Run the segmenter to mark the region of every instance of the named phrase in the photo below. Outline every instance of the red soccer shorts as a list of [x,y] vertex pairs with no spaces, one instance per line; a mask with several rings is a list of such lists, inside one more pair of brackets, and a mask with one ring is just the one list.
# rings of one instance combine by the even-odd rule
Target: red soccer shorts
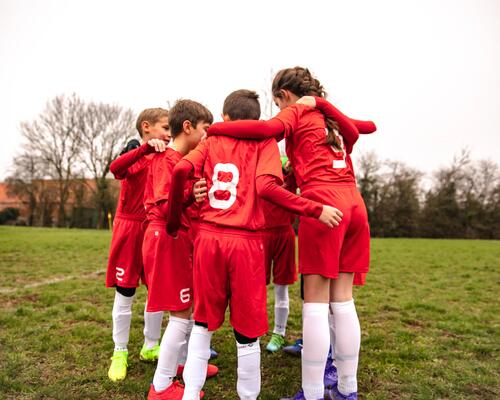
[[180,311],[185,310],[192,306],[193,300],[193,274],[191,252],[192,254],[192,242],[188,233],[181,229],[176,239],[166,233],[166,224],[152,221],[147,227],[144,238],[143,255],[148,295],[147,312],[164,311]]
[[273,284],[284,285],[292,285],[297,279],[297,271],[295,257],[295,233],[291,224],[286,226],[268,229],[263,234],[265,255],[266,279],[266,283],[269,284],[272,270],[273,280]]
[[230,310],[230,322],[234,329],[247,337],[254,338],[264,335],[268,330],[268,323],[266,305],[266,294],[264,256],[262,234],[236,229],[208,226],[202,223],[194,247],[194,289],[196,293],[194,305],[194,320],[207,324],[210,331],[218,329],[224,321],[225,311],[229,302]]
[[329,187],[320,186],[309,188],[301,193],[305,197],[338,208],[343,214],[342,221],[338,227],[330,228],[315,219],[302,217],[299,226],[299,270],[301,274],[317,274],[334,279],[338,277],[339,272],[355,273],[354,284],[363,285],[365,281],[365,276],[369,269],[370,249],[370,235],[366,207],[360,194],[354,185],[337,185]]
[[127,216],[116,216],[113,226],[113,230],[106,276],[106,287],[111,287],[118,286],[128,288],[138,287],[143,273],[143,266],[141,249],[144,235],[144,231],[143,224],[144,218],[140,217]]

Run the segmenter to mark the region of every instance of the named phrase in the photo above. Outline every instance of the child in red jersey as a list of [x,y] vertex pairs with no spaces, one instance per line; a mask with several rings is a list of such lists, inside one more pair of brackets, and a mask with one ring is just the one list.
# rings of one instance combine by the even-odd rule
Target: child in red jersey
[[[282,176],[278,149],[273,138],[266,141],[239,140],[215,135],[202,143],[175,166],[170,196],[167,229],[174,237],[182,223],[180,209],[182,205],[184,186],[190,175],[206,178],[209,198],[201,205],[199,232],[195,242],[194,261],[194,315],[195,323],[189,344],[187,360],[183,376],[186,385],[183,400],[199,399],[207,368],[211,335],[223,323],[226,307],[230,304],[230,321],[235,333],[238,357],[238,374],[237,391],[240,399],[256,399],[260,391],[260,348],[258,338],[268,331],[266,304],[265,270],[262,231],[266,225],[259,197],[281,205],[292,212],[317,218],[329,226],[335,226],[340,221],[341,215],[336,209],[297,196],[281,188]],[[224,104],[223,119],[255,119],[260,117],[260,106],[256,92],[243,90],[230,93]]]
[[[270,283],[272,271],[273,279],[275,300],[274,307],[274,327],[271,339],[265,348],[269,351],[275,352],[281,349],[285,342],[286,329],[289,312],[289,299],[288,286],[294,283],[297,279],[297,273],[295,257],[295,232],[292,225],[296,216],[274,204],[263,200],[262,204],[266,222],[266,228],[263,233],[265,252],[266,284]],[[295,194],[296,188],[295,180],[287,157],[281,157],[282,167],[286,189]]]
[[[324,366],[326,362],[329,344],[333,344],[338,372],[331,366],[326,371],[331,377],[332,386],[329,395],[339,399],[357,399],[357,381],[356,377],[360,342],[360,329],[352,294],[353,281],[356,276],[358,284],[362,284],[369,267],[369,229],[365,205],[357,189],[350,154],[360,132],[369,133],[375,130],[374,123],[353,120],[345,116],[323,99],[325,93],[319,82],[304,68],[297,67],[279,71],[273,81],[273,98],[282,111],[270,121],[237,121],[224,124],[214,124],[211,131],[232,136],[250,138],[287,137],[287,153],[290,158],[302,196],[311,200],[324,201],[339,208],[344,216],[339,227],[329,229],[310,218],[301,218],[299,229],[299,269],[304,278],[303,332],[304,342],[302,353],[302,389],[292,399],[323,399],[324,392]],[[297,104],[300,97],[306,95],[318,96],[311,102],[328,117],[326,121],[321,113],[313,108],[302,104]],[[329,324],[329,310],[331,315]]]
[[[132,305],[136,289],[143,274],[143,266],[141,248],[144,234],[143,225],[145,218],[143,199],[146,176],[152,153],[156,151],[164,151],[170,137],[168,121],[168,111],[161,108],[145,109],[138,117],[136,126],[142,140],[142,145],[136,140],[130,141],[122,155],[111,163],[110,170],[116,178],[121,180],[121,187],[118,204],[113,226],[113,233],[106,277],[106,287],[115,287],[116,291],[112,315],[113,319],[113,338],[115,347],[108,375],[112,381],[122,380],[126,377],[128,352],[127,347],[129,336],[132,313]],[[144,331],[145,341],[140,354],[141,359],[152,361],[157,358],[159,347],[158,343],[160,336],[162,317],[162,313],[150,313],[145,310],[144,317],[145,324]]]
[[193,291],[192,260],[191,262],[192,239],[188,231],[190,227],[188,214],[183,211],[180,216],[180,230],[176,241],[166,233],[167,211],[172,174],[175,165],[205,137],[207,129],[212,121],[212,113],[202,105],[190,100],[178,100],[168,113],[172,139],[165,152],[153,156],[149,170],[145,193],[145,202],[148,224],[145,234],[143,245],[144,266],[148,288],[148,297],[147,310],[151,312],[170,311],[169,321],[161,341],[158,363],[148,396],[149,400],[182,399],[183,388],[174,378],[177,374],[179,356],[189,336],[193,322],[190,318],[192,313]]

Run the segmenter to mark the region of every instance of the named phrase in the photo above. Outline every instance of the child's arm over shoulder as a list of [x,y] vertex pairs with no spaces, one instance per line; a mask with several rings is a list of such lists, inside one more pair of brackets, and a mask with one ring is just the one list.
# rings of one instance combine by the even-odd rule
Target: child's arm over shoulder
[[110,172],[114,175],[116,179],[125,179],[129,172],[129,168],[132,166],[145,155],[155,152],[155,151],[160,152],[165,150],[165,146],[164,142],[157,139],[153,139],[137,148],[126,153],[120,156],[116,159],[110,164]]
[[213,123],[207,131],[208,136],[220,135],[221,136],[227,136],[239,139],[257,139],[259,140],[282,136],[284,131],[284,124],[277,118],[273,118],[267,121],[259,120],[241,120]]

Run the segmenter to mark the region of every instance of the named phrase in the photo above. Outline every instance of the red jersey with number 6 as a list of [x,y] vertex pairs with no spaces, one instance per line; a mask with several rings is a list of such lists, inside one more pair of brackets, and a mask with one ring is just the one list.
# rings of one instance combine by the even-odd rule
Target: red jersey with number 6
[[208,199],[202,203],[200,214],[200,221],[223,227],[239,228],[254,231],[265,229],[265,219],[261,201],[258,197],[256,186],[256,177],[263,175],[271,175],[283,180],[278,147],[274,139],[270,139],[262,141],[250,140],[240,140],[229,137],[219,136],[213,136],[200,143],[197,147],[184,158],[193,165],[195,178],[206,178],[208,191]]

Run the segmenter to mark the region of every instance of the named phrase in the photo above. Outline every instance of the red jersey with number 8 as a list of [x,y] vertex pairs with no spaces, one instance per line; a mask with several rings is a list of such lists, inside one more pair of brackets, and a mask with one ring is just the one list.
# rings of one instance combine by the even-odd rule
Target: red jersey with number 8
[[200,221],[222,227],[239,228],[253,231],[257,231],[265,228],[265,219],[261,203],[258,197],[256,187],[256,177],[263,175],[271,175],[279,178],[281,184],[283,179],[278,148],[274,139],[270,139],[262,141],[250,140],[240,140],[229,137],[219,136],[212,136],[202,142],[184,158],[194,166],[194,175],[198,178],[205,178],[207,182],[208,198],[202,204],[200,212]]

